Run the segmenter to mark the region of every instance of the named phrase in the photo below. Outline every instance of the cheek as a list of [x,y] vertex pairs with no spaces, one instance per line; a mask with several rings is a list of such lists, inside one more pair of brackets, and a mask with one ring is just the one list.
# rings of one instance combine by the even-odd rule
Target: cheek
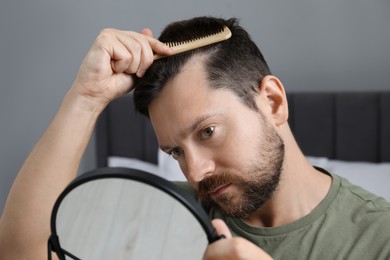
[[217,161],[221,166],[226,167],[233,167],[240,170],[251,157],[254,153],[253,144],[258,142],[254,138],[246,135],[230,135],[226,140],[220,147],[216,152],[217,156]]
[[177,162],[182,173],[190,184],[195,188],[197,188],[197,185],[196,184],[191,182],[188,178],[187,169],[187,165],[185,160],[183,159],[179,159]]
[[257,126],[254,121],[253,123],[242,124],[242,127],[237,127],[230,132],[220,150],[218,154],[224,158],[225,158],[226,163],[235,164],[239,167],[245,166],[248,161],[251,161],[257,157],[259,146],[260,130],[258,124]]
[[179,161],[177,162],[179,166],[179,167],[186,178],[187,178],[187,170],[184,162]]

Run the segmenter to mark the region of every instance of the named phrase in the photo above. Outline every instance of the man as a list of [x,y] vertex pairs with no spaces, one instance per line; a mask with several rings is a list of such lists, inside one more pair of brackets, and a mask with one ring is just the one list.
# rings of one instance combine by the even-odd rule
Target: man
[[[162,34],[160,41],[175,41],[180,37],[196,36],[226,24],[232,31],[232,39],[211,46],[174,56],[169,48],[152,37],[150,30],[145,30],[140,33],[112,30],[103,30],[84,59],[74,84],[66,96],[55,118],[22,167],[9,196],[0,224],[0,251],[4,259],[45,259],[51,209],[58,195],[75,176],[79,162],[99,114],[111,100],[135,88],[136,108],[150,117],[161,148],[177,160],[190,185],[183,188],[195,190],[212,218],[217,233],[227,237],[208,246],[204,259],[264,259],[275,258],[304,259],[338,259],[342,258],[385,259],[390,256],[389,229],[390,205],[385,201],[351,184],[344,179],[313,167],[308,163],[295,141],[287,122],[288,114],[287,102],[283,86],[279,79],[271,74],[260,52],[243,29],[234,21],[202,17],[169,25]],[[153,53],[169,56],[153,63]]]

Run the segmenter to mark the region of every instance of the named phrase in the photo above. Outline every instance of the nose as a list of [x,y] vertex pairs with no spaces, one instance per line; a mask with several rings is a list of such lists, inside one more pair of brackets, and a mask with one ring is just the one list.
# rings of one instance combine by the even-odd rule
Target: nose
[[185,151],[184,172],[188,181],[194,186],[196,187],[199,182],[208,175],[212,174],[215,169],[215,163],[211,154],[203,149],[193,149]]

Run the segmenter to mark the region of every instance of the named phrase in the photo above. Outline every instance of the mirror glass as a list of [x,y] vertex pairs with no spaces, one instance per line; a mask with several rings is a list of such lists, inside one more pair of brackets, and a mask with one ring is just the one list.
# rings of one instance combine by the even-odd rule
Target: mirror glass
[[[204,228],[195,216],[181,202],[165,191],[152,185],[136,180],[120,178],[97,178],[83,183],[75,187],[63,197],[55,216],[55,227],[61,248],[80,259],[197,259],[201,259],[209,241]],[[68,256],[64,259],[75,259]]]

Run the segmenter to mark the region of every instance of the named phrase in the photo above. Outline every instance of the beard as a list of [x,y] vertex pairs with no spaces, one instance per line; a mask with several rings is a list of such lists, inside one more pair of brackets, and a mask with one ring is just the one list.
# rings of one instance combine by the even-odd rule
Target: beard
[[[231,171],[217,172],[201,181],[198,186],[199,198],[205,207],[213,207],[220,211],[226,215],[233,217],[245,219],[251,214],[263,206],[265,202],[269,200],[279,184],[284,158],[284,142],[278,134],[263,117],[261,117],[264,127],[263,135],[264,141],[258,142],[257,149],[257,156],[248,165],[242,173]],[[234,194],[227,192],[221,194],[213,199],[210,195],[210,192],[226,184],[236,187],[239,192]]]

